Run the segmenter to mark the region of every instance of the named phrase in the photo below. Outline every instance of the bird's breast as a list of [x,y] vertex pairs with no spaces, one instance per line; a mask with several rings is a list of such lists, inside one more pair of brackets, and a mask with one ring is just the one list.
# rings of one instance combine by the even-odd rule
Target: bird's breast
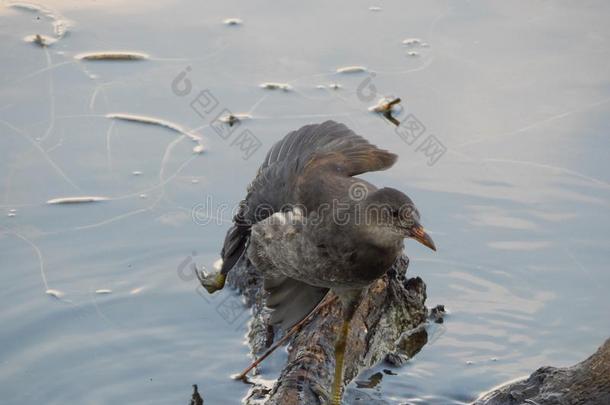
[[251,243],[248,249],[248,256],[260,272],[286,276],[314,286],[329,288],[363,288],[384,274],[395,261],[401,250],[399,246],[382,248],[357,237],[357,232],[347,227],[337,229],[327,227],[323,223],[309,222],[299,213],[278,213],[264,221],[258,223],[252,228]]

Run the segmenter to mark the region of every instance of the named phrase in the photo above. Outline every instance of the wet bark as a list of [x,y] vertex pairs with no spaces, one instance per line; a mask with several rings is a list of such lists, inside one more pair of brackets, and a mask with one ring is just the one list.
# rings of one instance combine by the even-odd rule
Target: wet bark
[[[419,351],[428,339],[422,338],[425,328],[419,328],[427,319],[425,283],[419,278],[406,279],[408,258],[402,256],[385,276],[372,284],[368,289],[352,321],[345,360],[344,385],[356,377],[361,370],[368,368],[385,359],[394,364],[400,364]],[[334,353],[334,343],[342,320],[340,304],[336,302],[325,308],[290,341],[288,351],[288,360],[272,389],[254,384],[246,400],[246,404],[263,403],[270,405],[315,404],[324,403],[326,394],[330,392],[335,362]],[[264,294],[261,288],[262,281],[254,267],[238,266],[229,274],[228,283],[239,290],[253,309],[253,316],[248,335],[248,339],[253,353],[258,356],[274,341],[274,331],[267,323],[269,312],[264,307]]]
[[605,405],[610,404],[610,338],[592,356],[582,362],[568,368],[542,367],[535,371],[529,378],[508,384],[485,394],[474,403],[474,405],[507,405],[526,404],[549,405],[575,405],[579,404],[596,405]]

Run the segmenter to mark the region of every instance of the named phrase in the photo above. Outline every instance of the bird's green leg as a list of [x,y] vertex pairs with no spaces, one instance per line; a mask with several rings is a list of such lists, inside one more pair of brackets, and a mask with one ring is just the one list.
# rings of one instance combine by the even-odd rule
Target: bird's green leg
[[220,272],[209,274],[207,274],[201,271],[197,270],[196,274],[201,284],[210,294],[222,289],[224,287],[226,279],[226,275]]
[[341,405],[341,392],[343,377],[344,358],[350,323],[350,319],[345,319],[342,324],[339,336],[335,345],[335,370],[331,398],[331,405]]
[[343,382],[344,360],[350,325],[352,319],[361,300],[362,289],[344,289],[346,290],[334,291],[339,297],[341,301],[343,309],[343,322],[335,346],[335,370],[331,396],[331,405],[340,405],[342,396],[341,390]]

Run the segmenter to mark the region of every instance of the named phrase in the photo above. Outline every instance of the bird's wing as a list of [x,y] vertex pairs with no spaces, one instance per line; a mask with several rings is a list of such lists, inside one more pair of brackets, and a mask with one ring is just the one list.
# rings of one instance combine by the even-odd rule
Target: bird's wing
[[275,213],[295,204],[301,203],[301,199],[299,187],[305,180],[314,181],[321,176],[331,175],[348,177],[371,171],[384,170],[393,165],[397,158],[395,154],[378,148],[343,124],[332,121],[327,121],[320,124],[307,125],[295,131],[288,133],[284,138],[273,145],[249,187],[246,198],[241,202],[239,211],[234,218],[234,223],[227,233],[221,255],[223,259],[222,273],[226,274],[243,255],[247,246],[251,226]]
[[268,294],[265,301],[267,307],[273,309],[269,322],[274,325],[278,325],[285,331],[307,316],[318,304],[329,291],[325,288],[315,287],[291,278],[284,276],[276,276],[270,277],[266,275],[264,279],[263,287]]
[[331,171],[334,175],[349,176],[355,176],[366,172],[384,170],[390,167],[395,163],[397,156],[370,143],[361,136],[357,134],[344,125],[333,121],[328,121],[313,129],[314,133],[321,133],[322,135],[316,138],[317,142],[316,147],[312,152],[304,165],[302,174],[305,175],[313,171],[318,175],[320,170]]

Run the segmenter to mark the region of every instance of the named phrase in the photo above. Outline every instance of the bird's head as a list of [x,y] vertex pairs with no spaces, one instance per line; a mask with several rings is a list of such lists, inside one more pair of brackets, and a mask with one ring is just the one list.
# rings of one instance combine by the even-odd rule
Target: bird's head
[[437,251],[435,245],[432,239],[425,231],[423,227],[420,223],[420,215],[412,200],[406,195],[398,190],[391,188],[383,188],[369,194],[363,201],[362,207],[364,210],[364,230],[368,237],[372,239],[375,243],[384,244],[392,244],[405,238],[411,238],[416,240],[431,249]]

